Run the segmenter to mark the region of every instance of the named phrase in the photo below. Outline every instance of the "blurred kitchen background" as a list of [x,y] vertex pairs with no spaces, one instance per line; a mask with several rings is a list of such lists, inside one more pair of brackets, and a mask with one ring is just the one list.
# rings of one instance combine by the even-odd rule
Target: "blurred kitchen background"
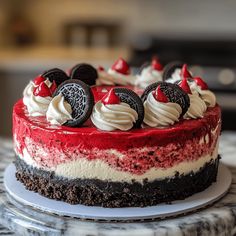
[[179,60],[189,63],[195,73],[202,76],[216,93],[218,101],[223,109],[223,129],[236,129],[236,0],[205,0],[201,1],[189,0],[118,0],[42,0],[38,1],[26,0],[0,0],[0,118],[0,136],[11,135],[11,112],[14,102],[22,96],[23,89],[28,81],[44,71],[53,67],[58,67],[66,70],[78,62],[87,62],[108,67],[120,56],[124,57],[133,67],[137,67],[154,55],[158,55],[162,63],[165,64],[173,60]]

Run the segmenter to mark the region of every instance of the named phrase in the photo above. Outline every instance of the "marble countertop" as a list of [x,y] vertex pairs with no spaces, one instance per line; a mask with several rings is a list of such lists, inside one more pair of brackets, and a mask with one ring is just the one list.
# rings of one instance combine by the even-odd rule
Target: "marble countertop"
[[[194,213],[184,216],[177,217],[172,219],[161,220],[153,222],[131,223],[106,223],[79,221],[79,220],[67,218],[60,218],[54,215],[48,215],[46,219],[44,214],[33,211],[34,215],[22,223],[13,219],[8,225],[14,231],[11,231],[0,225],[0,235],[69,235],[98,236],[96,235],[109,236],[122,236],[126,235],[130,236],[135,235],[156,236],[154,235],[163,236],[186,236],[191,235],[211,236],[216,235],[225,236],[236,235],[236,150],[236,132],[223,132],[221,137],[220,148],[220,153],[222,156],[222,160],[230,169],[233,175],[233,180],[232,185],[227,195],[217,202],[212,206]],[[0,139],[0,221],[6,225],[6,222],[3,208],[5,203],[2,197],[5,193],[3,185],[3,172],[5,168],[14,158],[11,141],[6,139]],[[39,225],[39,220],[46,220],[57,226],[54,228],[50,228],[49,225],[39,228],[40,234],[34,232],[33,227],[36,223]],[[33,218],[37,216],[37,222]]]

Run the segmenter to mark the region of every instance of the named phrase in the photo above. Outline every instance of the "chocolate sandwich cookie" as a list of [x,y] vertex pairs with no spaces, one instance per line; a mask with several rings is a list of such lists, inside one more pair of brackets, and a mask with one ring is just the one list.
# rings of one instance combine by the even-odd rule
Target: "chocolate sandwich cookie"
[[54,96],[59,95],[57,94],[62,94],[67,102],[71,105],[72,111],[72,120],[68,120],[64,125],[74,127],[81,126],[90,116],[91,115],[94,103],[94,99],[93,94],[89,86],[82,81],[78,80],[70,79],[61,84],[57,89],[53,95]]
[[114,89],[115,93],[119,96],[121,102],[123,102],[129,104],[131,108],[135,110],[137,112],[138,116],[138,118],[135,124],[134,125],[135,128],[140,128],[144,118],[144,108],[143,103],[139,96],[133,91],[129,89],[125,88],[116,88]]
[[175,69],[179,69],[177,68],[181,69],[184,63],[179,61],[174,61],[169,63],[164,67],[163,74],[163,81],[165,81],[171,78],[173,73],[174,73]]
[[65,81],[69,79],[69,78],[66,73],[62,70],[58,68],[55,68],[51,69],[47,71],[46,71],[42,74],[42,78],[43,77],[47,79],[51,82],[55,81],[57,86],[58,86]]
[[96,84],[96,79],[98,78],[98,74],[97,71],[92,65],[84,63],[81,63],[76,65],[71,69],[70,74],[71,79],[77,79],[82,81],[88,85],[91,86]]

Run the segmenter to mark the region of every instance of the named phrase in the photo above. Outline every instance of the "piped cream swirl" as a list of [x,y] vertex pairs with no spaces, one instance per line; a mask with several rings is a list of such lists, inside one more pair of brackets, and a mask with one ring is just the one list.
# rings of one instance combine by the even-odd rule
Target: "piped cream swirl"
[[115,81],[114,81],[113,77],[104,70],[105,71],[98,71],[98,79],[96,81],[96,85],[115,85]]
[[216,97],[214,93],[207,89],[207,90],[200,89],[202,88],[195,83],[197,82],[192,82],[190,86],[192,92],[195,93],[195,92],[199,93],[200,97],[201,97],[208,107],[214,107],[216,104]]
[[178,121],[181,114],[182,113],[182,109],[179,104],[175,103],[167,102],[169,103],[164,103],[157,101],[154,97],[152,93],[149,93],[147,99],[144,103],[145,112],[144,123],[151,127],[165,127],[173,124]]
[[127,104],[122,102],[119,104],[113,104],[105,105],[100,101],[95,104],[95,105],[92,112],[91,119],[94,125],[101,130],[110,131],[116,130],[116,129],[124,131],[131,129],[138,118],[138,113]]
[[34,83],[32,82],[34,81],[30,81],[26,87],[25,88],[23,92],[23,103],[27,106],[29,103],[31,96],[32,94],[33,96],[33,91],[35,87]]
[[180,68],[176,68],[172,74],[171,77],[166,80],[166,82],[173,83],[175,83],[181,80],[182,80],[181,75],[181,69]]
[[185,119],[193,119],[202,118],[205,111],[206,111],[207,107],[205,103],[200,97],[197,93],[192,93],[194,94],[188,94],[190,99],[190,108],[189,106],[188,110],[184,116]]
[[136,76],[135,76],[131,74],[126,75],[124,74],[119,73],[116,71],[110,68],[108,71],[108,74],[112,77],[112,81],[113,80],[115,84],[120,85],[133,85],[135,84]]
[[158,71],[152,68],[152,66],[146,66],[142,71],[140,75],[137,75],[137,78],[135,82],[135,85],[142,88],[145,88],[149,85],[158,81],[162,81],[162,71]]
[[67,102],[65,100],[63,95],[61,94],[59,94],[53,98],[50,103],[48,109],[46,113],[46,117],[48,121],[52,124],[61,125],[72,119],[71,113],[72,115],[72,110],[71,105]]
[[26,104],[29,115],[34,116],[44,116],[46,114],[49,104],[52,99],[51,97],[48,97],[34,96],[32,93]]

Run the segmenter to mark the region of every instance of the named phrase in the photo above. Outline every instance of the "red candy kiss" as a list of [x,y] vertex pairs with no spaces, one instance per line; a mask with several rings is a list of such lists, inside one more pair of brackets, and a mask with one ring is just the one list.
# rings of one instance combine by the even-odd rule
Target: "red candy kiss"
[[112,69],[122,74],[126,75],[130,74],[130,69],[128,64],[123,58],[119,58],[112,66]]
[[163,70],[163,66],[162,65],[157,57],[153,57],[151,64],[151,65],[154,70],[161,71]]
[[48,97],[52,95],[50,88],[48,88],[48,87],[43,81],[39,86],[34,89],[33,94],[36,96],[44,97]]
[[166,96],[162,91],[160,87],[160,84],[155,91],[153,93],[154,98],[158,101],[160,102],[167,103],[168,102],[168,98]]
[[40,75],[36,77],[33,82],[34,82],[35,85],[38,86],[43,82],[45,81],[45,78],[42,76]]
[[204,81],[199,77],[194,77],[193,79],[196,83],[199,87],[200,86],[201,89],[204,90],[208,90],[208,86],[206,82]]
[[187,64],[184,64],[181,70],[181,74],[180,74],[182,78],[192,78],[192,76],[188,70],[187,68]]
[[101,102],[105,105],[114,104],[120,104],[120,100],[119,96],[116,95],[114,89],[112,89],[102,98]]
[[187,93],[189,94],[193,94],[192,93],[190,88],[186,77],[184,77],[179,86]]

